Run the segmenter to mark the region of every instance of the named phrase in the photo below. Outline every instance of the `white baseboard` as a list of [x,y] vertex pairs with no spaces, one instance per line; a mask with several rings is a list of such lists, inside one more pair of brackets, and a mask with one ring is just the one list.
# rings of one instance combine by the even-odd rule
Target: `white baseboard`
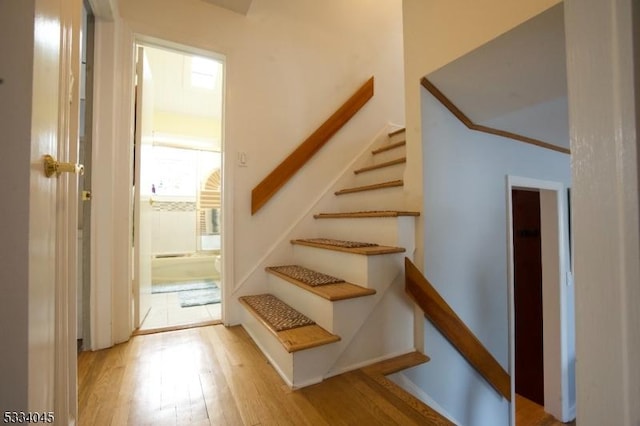
[[441,406],[413,382],[400,372],[387,376],[388,379],[391,380],[399,386],[420,400],[446,418],[450,421],[457,425],[462,424],[456,420]]

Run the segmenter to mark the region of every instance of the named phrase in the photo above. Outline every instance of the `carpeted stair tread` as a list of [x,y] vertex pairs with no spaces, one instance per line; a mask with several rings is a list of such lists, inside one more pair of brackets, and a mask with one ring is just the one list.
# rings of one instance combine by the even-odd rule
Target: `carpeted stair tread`
[[398,142],[382,146],[376,149],[372,150],[372,155],[374,155],[394,149],[402,147],[406,145],[406,141],[400,141]]
[[355,187],[346,188],[335,192],[334,195],[341,195],[353,193],[366,191],[383,189],[387,188],[400,187],[404,185],[403,180],[394,180],[392,181],[382,182],[380,183]]
[[[268,294],[245,296],[239,298],[240,303],[244,305],[250,313],[256,317],[281,343],[286,350],[290,353],[323,345],[339,341],[340,337],[329,332],[316,324],[311,320],[272,295]],[[284,313],[285,322],[289,323],[294,322],[296,326],[292,328],[278,330],[270,321],[282,322],[278,315],[274,315],[274,305],[278,312]]]
[[420,216],[420,212],[410,211],[382,210],[378,211],[368,211],[346,212],[324,213],[315,214],[314,218],[318,219],[335,218],[382,218],[389,217],[412,216]]
[[266,271],[287,281],[312,293],[327,300],[332,301],[344,300],[354,298],[372,295],[377,292],[373,289],[367,288],[343,281],[338,283],[318,285],[313,286],[287,275],[280,273],[275,267],[267,267]]
[[276,331],[280,331],[315,324],[315,322],[286,304],[276,297],[270,294],[262,294],[260,295],[244,296],[239,299],[252,308],[255,313],[259,316],[268,324],[270,328]]
[[379,245],[375,243],[341,240],[325,238],[313,238],[311,239],[302,239],[301,241],[337,247],[344,248],[353,248],[374,247]]
[[396,159],[364,167],[354,170],[353,174],[358,174],[383,168],[390,167],[395,165],[402,164],[406,163],[406,157],[402,157]]
[[335,277],[297,265],[284,265],[282,266],[278,266],[268,267],[269,270],[301,282],[310,286],[318,286],[345,282],[343,279]]
[[[405,252],[405,248],[398,247],[375,245],[369,245],[357,247],[350,247],[346,245],[334,243],[334,241],[341,241],[339,240],[335,240],[316,238],[314,239],[299,239],[291,240],[291,243],[295,245],[301,245],[342,252],[363,255],[377,255],[397,253]],[[322,240],[333,242],[333,243],[326,243]]]
[[400,128],[396,130],[388,133],[388,136],[391,137],[392,137],[398,134],[403,133],[406,131],[406,128]]

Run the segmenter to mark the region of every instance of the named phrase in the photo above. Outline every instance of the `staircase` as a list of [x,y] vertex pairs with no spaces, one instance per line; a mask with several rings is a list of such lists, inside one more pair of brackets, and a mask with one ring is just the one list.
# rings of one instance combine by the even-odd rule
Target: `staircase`
[[274,265],[266,268],[267,293],[241,297],[240,302],[244,307],[241,323],[285,381],[294,389],[317,383],[328,377],[414,351],[414,304],[404,295],[404,256],[412,257],[415,246],[415,218],[420,213],[398,210],[403,202],[403,181],[405,154],[404,129],[389,133],[384,143],[372,150],[362,165],[354,170],[348,186],[335,192],[333,203],[338,213],[329,212],[314,214],[314,236],[291,240],[293,257],[287,265]]

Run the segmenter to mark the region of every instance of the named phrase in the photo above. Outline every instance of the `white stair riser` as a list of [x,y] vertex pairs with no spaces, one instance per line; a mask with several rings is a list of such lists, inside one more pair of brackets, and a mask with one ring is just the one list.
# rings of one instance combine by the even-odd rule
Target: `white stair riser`
[[289,386],[293,386],[294,381],[293,360],[293,355],[285,350],[280,342],[252,313],[248,311],[246,307],[242,306],[242,311],[243,319],[242,326],[247,332],[269,360],[279,374]]
[[293,363],[294,379],[293,388],[296,389],[315,384],[321,382],[326,376],[326,372],[330,369],[333,362],[339,355],[342,349],[336,342],[332,344],[326,345],[301,351],[294,353],[294,365]]
[[334,323],[332,302],[316,295],[281,278],[272,274],[268,274],[268,286],[269,292],[284,302],[313,320],[323,328],[332,333],[337,334],[334,330]]
[[391,282],[394,277],[403,272],[403,265],[404,253],[400,253],[368,256],[301,245],[294,245],[294,257],[296,264],[340,278],[352,283],[378,291],[383,289]]
[[341,336],[343,342],[348,342],[354,333],[361,325],[361,321],[353,321],[357,318],[365,318],[387,289],[382,288],[377,294],[342,300],[332,302],[293,284],[273,274],[269,274],[269,292],[277,297],[298,311],[303,313],[323,328],[334,334]]
[[339,355],[341,349],[334,344],[329,344],[291,353],[287,352],[275,336],[251,313],[245,307],[243,314],[243,326],[254,341],[269,360],[279,374],[288,385],[295,389],[321,382],[334,359]]
[[366,297],[339,301],[334,303],[334,308],[333,317],[335,333],[343,337],[344,345],[347,345],[362,325],[362,320],[355,321],[356,318],[360,319],[367,318],[372,310],[384,295],[386,288],[376,294]]
[[368,269],[367,264],[367,260],[365,256],[351,254],[301,245],[294,245],[293,249],[294,259],[295,263],[304,267],[331,275],[362,286],[366,286]]
[[379,189],[347,194],[336,196],[336,211],[354,211],[377,210],[394,210],[400,205],[404,205],[404,191],[402,186],[396,187]]
[[350,343],[336,360],[327,375],[330,376],[352,370],[387,358],[414,351],[413,332],[413,306],[404,293],[403,279],[399,276],[386,293],[385,296],[370,314]]
[[[391,149],[375,154],[371,154],[374,163],[377,164],[384,162],[393,160],[397,158],[404,157],[406,156],[406,145]],[[391,145],[389,144],[385,144],[380,147],[384,146]]]
[[[338,218],[316,219],[316,234],[322,237],[327,238],[375,243],[384,245],[404,247],[411,241],[407,241],[405,230],[413,232],[416,217],[402,216],[400,217],[368,218]],[[413,235],[409,235],[411,240],[413,239]]]
[[393,136],[391,136],[387,138],[390,144],[391,143],[399,142],[405,140],[406,140],[406,132],[401,132]]
[[382,182],[403,179],[405,167],[404,163],[394,165],[359,173],[354,175],[353,186],[361,186],[370,185]]

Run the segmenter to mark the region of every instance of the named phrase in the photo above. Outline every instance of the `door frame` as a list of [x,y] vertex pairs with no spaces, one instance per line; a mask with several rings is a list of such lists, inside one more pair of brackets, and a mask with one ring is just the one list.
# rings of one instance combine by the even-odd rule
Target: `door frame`
[[[226,308],[233,281],[233,219],[231,177],[233,170],[233,162],[229,160],[228,154],[229,150],[226,145],[225,130],[226,115],[225,111],[227,64],[226,56],[220,53],[153,37],[138,33],[134,33],[132,38],[131,51],[136,53],[139,45],[171,50],[183,54],[196,55],[214,59],[222,63],[221,136],[221,155],[222,159],[221,178],[221,197],[222,206],[221,211],[222,215],[220,228],[222,261],[221,266],[221,319],[223,323],[228,325],[226,318]],[[140,296],[129,292],[130,305],[135,304],[135,298]],[[130,98],[133,106],[135,90],[135,85],[130,88]],[[133,133],[131,133],[130,141],[130,150],[132,153],[134,148]],[[133,204],[133,188],[129,187],[129,200]],[[132,82],[136,72],[134,60],[131,72]],[[130,211],[134,206],[130,205]],[[130,244],[130,254],[132,249]]]
[[[78,403],[77,388],[77,339],[78,229],[79,175],[65,173],[57,178],[57,205],[58,209],[56,228],[55,343],[54,402],[56,421],[62,424],[75,424],[77,420]],[[80,41],[82,14],[82,2],[78,0],[61,1],[60,30],[61,40],[60,51],[58,145],[56,154],[59,161],[78,163],[79,143],[81,50]]]
[[568,317],[569,291],[573,292],[569,261],[568,247],[566,187],[562,182],[540,180],[517,176],[507,175],[506,179],[507,221],[507,233],[509,337],[509,349],[512,403],[511,408],[511,424],[515,423],[515,331],[513,221],[512,189],[536,190],[540,191],[542,256],[543,318],[543,342],[545,411],[562,421],[568,421],[575,417],[575,401],[569,401],[571,387],[569,369],[572,360],[569,353],[569,328],[574,326],[574,319]]

